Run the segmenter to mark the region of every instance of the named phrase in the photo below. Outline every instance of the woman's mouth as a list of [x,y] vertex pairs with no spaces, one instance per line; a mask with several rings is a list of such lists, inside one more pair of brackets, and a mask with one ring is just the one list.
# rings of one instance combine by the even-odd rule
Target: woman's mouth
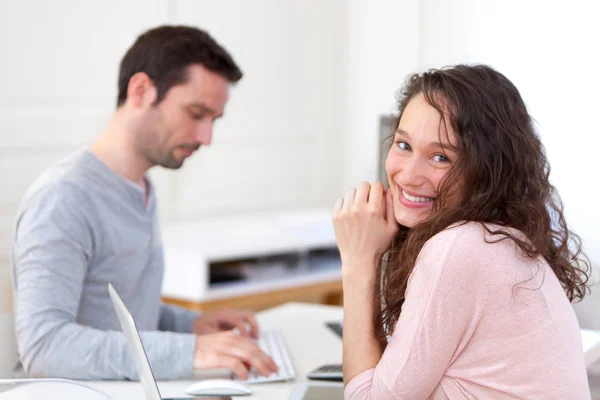
[[401,192],[405,199],[406,199],[413,202],[432,202],[434,199],[435,198],[427,197],[413,196],[409,194],[405,191],[401,189]]
[[432,197],[428,197],[415,194],[410,194],[398,186],[398,190],[400,193],[399,199],[400,203],[409,208],[422,208],[429,207],[433,204],[434,198]]

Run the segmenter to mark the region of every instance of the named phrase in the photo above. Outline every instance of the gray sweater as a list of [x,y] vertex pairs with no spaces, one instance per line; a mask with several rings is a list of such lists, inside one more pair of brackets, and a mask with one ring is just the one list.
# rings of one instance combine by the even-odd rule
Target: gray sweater
[[144,193],[141,188],[117,175],[87,149],[82,149],[48,170],[29,189],[19,208],[14,232],[11,259],[15,298],[15,325],[20,363],[16,366],[15,375],[19,377],[59,377],[77,379],[139,379],[107,290],[108,282],[112,283],[134,318],[156,379],[175,379],[193,375],[194,335],[190,333],[192,321],[200,314],[160,303],[160,292],[163,274],[163,252],[157,215],[156,197],[152,188],[147,207],[143,204]]

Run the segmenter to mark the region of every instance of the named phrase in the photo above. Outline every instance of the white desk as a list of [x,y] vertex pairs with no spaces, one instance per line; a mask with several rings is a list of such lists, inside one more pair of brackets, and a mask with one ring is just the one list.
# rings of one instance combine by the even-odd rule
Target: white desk
[[[325,321],[340,320],[343,314],[342,307],[295,303],[289,303],[258,313],[257,317],[261,328],[266,329],[277,328],[282,330],[291,353],[296,371],[296,380],[292,382],[257,384],[252,385],[254,393],[250,396],[238,397],[242,399],[283,400],[288,398],[296,383],[307,382],[306,374],[311,370],[325,363],[342,363],[342,343],[340,338],[324,325]],[[0,394],[0,400],[62,399],[102,399],[102,396],[83,388],[62,383],[38,383],[29,385],[24,385]],[[93,386],[105,392],[115,400],[146,400],[140,382],[120,381],[86,381],[85,383]],[[184,390],[193,381],[162,381],[158,383],[162,397],[185,397]]]
[[[258,313],[257,317],[260,325],[263,329],[277,328],[282,330],[294,360],[297,378],[294,382],[259,384],[251,385],[255,394],[238,398],[243,399],[283,400],[288,398],[296,383],[307,382],[306,374],[311,370],[325,363],[340,363],[342,359],[342,340],[324,325],[325,321],[340,320],[343,314],[342,307],[295,303],[287,304]],[[29,385],[25,385],[0,394],[0,400],[4,400],[71,399],[105,400],[105,398],[86,389],[62,383],[40,383]],[[120,381],[86,381],[85,383],[100,389],[108,394],[115,400],[146,400],[140,382]],[[185,397],[184,390],[192,381],[163,381],[158,383],[162,397]],[[590,384],[594,391],[600,389],[600,377],[590,376]]]

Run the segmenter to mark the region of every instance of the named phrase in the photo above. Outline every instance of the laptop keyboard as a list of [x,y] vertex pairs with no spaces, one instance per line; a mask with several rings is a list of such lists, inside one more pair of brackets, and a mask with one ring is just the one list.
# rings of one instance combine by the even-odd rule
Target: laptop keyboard
[[257,371],[251,370],[248,378],[247,383],[257,383],[283,381],[290,380],[295,378],[295,370],[292,364],[291,358],[283,336],[282,332],[278,330],[261,331],[260,336],[256,341],[258,345],[265,353],[271,357],[279,368],[278,372],[274,373],[267,377],[260,375]]

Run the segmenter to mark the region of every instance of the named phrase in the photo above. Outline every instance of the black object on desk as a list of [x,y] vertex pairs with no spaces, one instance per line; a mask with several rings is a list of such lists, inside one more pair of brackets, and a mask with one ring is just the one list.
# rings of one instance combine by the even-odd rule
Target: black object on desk
[[316,380],[337,381],[343,381],[343,373],[342,364],[327,364],[321,366],[314,370],[313,370],[306,375],[310,379]]
[[342,338],[343,334],[343,323],[339,321],[328,321],[330,322],[326,322],[326,326],[332,330],[341,338]]
[[[307,375],[308,378],[314,380],[339,381],[343,381],[343,377],[342,364],[327,364],[319,367],[309,372]],[[333,331],[336,335],[342,338],[343,334],[343,321],[329,321],[325,323],[327,327]]]

